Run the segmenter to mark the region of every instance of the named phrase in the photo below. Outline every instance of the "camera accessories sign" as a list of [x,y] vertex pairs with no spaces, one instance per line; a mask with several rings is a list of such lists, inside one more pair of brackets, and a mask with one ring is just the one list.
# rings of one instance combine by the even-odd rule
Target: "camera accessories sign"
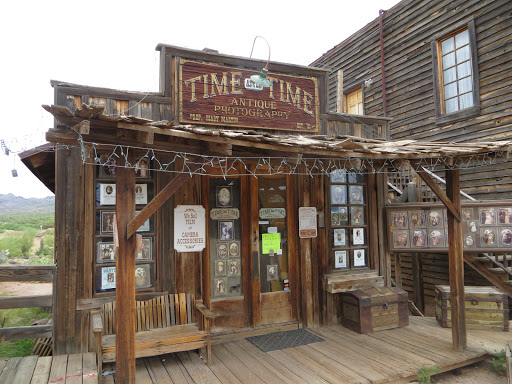
[[319,112],[317,79],[312,77],[294,76],[270,73],[267,77],[271,83],[270,87],[260,87],[250,80],[250,76],[259,73],[256,71],[246,70],[238,68],[207,64],[186,60],[181,60],[179,73],[180,77],[179,95],[180,101],[180,122],[185,123],[242,127],[311,132],[318,132],[319,126]]

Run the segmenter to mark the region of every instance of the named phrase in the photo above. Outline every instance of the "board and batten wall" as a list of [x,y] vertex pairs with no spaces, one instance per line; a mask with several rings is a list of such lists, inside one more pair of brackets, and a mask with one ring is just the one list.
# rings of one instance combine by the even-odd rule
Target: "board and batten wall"
[[[393,119],[390,124],[391,139],[412,139],[428,141],[450,141],[454,142],[512,140],[512,3],[508,0],[483,1],[479,0],[452,1],[432,0],[404,0],[383,14],[383,28],[387,116]],[[480,113],[476,116],[452,123],[437,124],[435,116],[432,41],[455,30],[469,20],[474,20],[479,71]],[[338,71],[343,70],[343,88],[345,92],[362,85],[364,97],[364,111],[366,115],[383,116],[382,78],[381,74],[379,17],[318,59],[311,65],[330,70],[328,89],[329,110],[336,111],[338,86]],[[461,172],[461,188],[476,199],[493,199],[512,198],[512,168],[509,163],[498,162]],[[364,82],[371,79],[371,84],[365,86]]]

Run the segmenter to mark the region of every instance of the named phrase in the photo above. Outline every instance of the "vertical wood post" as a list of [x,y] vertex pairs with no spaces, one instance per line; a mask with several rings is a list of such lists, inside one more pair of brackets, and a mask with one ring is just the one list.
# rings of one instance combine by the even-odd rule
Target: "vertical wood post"
[[[123,383],[135,383],[135,266],[136,235],[127,239],[127,225],[135,215],[135,169],[119,167],[116,171],[116,219],[119,243],[116,256],[116,382]],[[133,159],[129,158],[129,162],[133,164]]]
[[413,253],[411,258],[412,264],[413,291],[414,301],[415,305],[421,312],[425,312],[424,299],[424,290],[423,277],[422,262],[422,258],[421,254],[417,253]]
[[394,254],[395,266],[395,281],[396,287],[402,288],[402,274],[401,259],[401,255],[400,253],[396,253]]
[[[467,346],[466,332],[465,313],[464,278],[463,244],[462,233],[462,222],[456,218],[448,209],[448,215],[449,264],[449,271],[451,298],[452,330],[452,340],[454,350],[459,351],[465,350]],[[446,170],[446,194],[453,204],[460,217],[461,210],[459,170]]]

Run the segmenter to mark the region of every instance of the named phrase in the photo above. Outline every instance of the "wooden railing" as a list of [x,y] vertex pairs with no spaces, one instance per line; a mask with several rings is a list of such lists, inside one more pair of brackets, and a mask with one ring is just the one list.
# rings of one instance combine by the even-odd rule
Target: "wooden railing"
[[[56,270],[56,265],[10,265],[0,267],[0,282],[54,282]],[[33,338],[53,337],[53,324],[49,325],[41,325],[17,327],[0,328],[0,341]],[[52,307],[52,314],[54,304],[53,295],[33,295],[29,296],[0,296],[0,309],[41,307]]]

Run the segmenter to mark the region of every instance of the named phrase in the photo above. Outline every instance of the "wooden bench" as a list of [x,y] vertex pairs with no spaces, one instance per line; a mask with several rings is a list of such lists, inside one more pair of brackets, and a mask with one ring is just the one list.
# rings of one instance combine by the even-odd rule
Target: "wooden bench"
[[[211,366],[211,343],[210,339],[211,321],[215,316],[199,301],[194,301],[193,295],[182,293],[177,294],[167,294],[143,301],[136,301],[136,319],[135,352],[136,358],[197,349],[206,347],[207,364]],[[116,360],[115,339],[116,305],[115,300],[103,304],[99,311],[92,312],[92,331],[96,337],[99,372],[101,372],[103,362],[112,362]],[[195,321],[196,316],[203,321]]]

